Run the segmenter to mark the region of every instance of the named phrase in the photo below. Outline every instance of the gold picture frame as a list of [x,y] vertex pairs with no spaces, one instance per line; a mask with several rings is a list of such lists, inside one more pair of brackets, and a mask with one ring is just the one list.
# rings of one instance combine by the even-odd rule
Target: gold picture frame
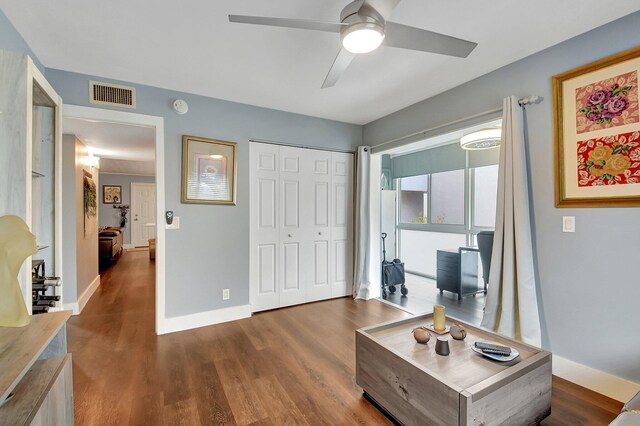
[[555,137],[554,152],[555,180],[555,207],[607,207],[640,206],[640,107],[638,98],[640,74],[640,46],[557,75],[552,78]]
[[237,167],[237,143],[199,137],[183,135],[182,164],[182,186],[181,203],[236,205]]

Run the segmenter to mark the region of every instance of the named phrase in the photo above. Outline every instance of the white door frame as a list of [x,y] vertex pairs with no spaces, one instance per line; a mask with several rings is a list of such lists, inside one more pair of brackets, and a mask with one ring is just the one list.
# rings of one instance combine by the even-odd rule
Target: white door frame
[[[131,182],[130,187],[130,192],[131,216],[133,216],[133,210],[134,202],[133,204],[135,190],[134,192],[134,187],[154,187],[155,190],[156,185],[155,183],[137,182]],[[130,243],[135,247],[133,235],[133,224],[131,227],[131,239]],[[157,230],[157,221],[155,227]],[[133,217],[131,217],[131,221],[133,221]],[[157,209],[157,203],[156,206]],[[157,218],[157,213],[156,216]],[[141,225],[144,226],[146,225]]]
[[72,118],[142,126],[155,129],[155,162],[156,196],[156,258],[155,263],[156,275],[155,279],[156,285],[156,334],[160,335],[165,333],[165,239],[165,227],[159,225],[164,223],[165,201],[164,140],[164,117],[153,116],[127,112],[64,104],[62,118]]

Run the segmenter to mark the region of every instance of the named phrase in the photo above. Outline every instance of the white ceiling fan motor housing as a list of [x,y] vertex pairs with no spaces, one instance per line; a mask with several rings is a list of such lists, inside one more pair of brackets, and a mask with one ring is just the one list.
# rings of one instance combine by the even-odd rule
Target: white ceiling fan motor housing
[[341,22],[348,25],[341,32],[341,40],[344,48],[350,52],[357,54],[370,52],[378,48],[384,39],[385,35],[384,28],[385,20],[378,12],[367,4],[363,4],[363,0],[356,0],[345,7],[341,13]]

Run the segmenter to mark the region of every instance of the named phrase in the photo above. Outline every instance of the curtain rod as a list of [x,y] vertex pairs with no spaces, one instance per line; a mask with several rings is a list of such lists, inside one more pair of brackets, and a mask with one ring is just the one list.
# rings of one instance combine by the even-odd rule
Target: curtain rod
[[345,153],[352,154],[356,152],[353,150],[346,150],[342,149],[321,147],[309,146],[285,142],[268,140],[260,139],[249,139],[249,142],[262,143],[290,147],[298,148],[319,150],[331,152]]
[[528,105],[534,104],[538,104],[542,102],[544,98],[540,96],[536,95],[532,95],[527,97],[518,100],[518,104],[522,107],[526,107]]

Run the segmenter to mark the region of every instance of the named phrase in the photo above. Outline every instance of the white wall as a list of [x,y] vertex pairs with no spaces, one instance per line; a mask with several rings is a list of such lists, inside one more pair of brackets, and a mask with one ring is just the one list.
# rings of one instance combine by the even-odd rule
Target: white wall
[[92,173],[94,181],[99,188],[99,174],[97,168],[85,166],[85,160],[88,155],[87,147],[73,135],[64,135],[62,152],[63,170],[62,178],[63,182],[63,233],[66,241],[63,247],[63,301],[65,305],[71,305],[79,301],[91,285],[99,276],[98,253],[98,219],[91,234],[85,237],[84,226],[83,169]]
[[76,138],[72,135],[63,135],[62,144],[62,214],[62,230],[64,238],[64,243],[62,248],[63,258],[63,302],[66,304],[77,302],[78,295],[77,290],[76,247],[76,163],[75,155],[76,149]]
[[83,188],[83,170],[90,172],[97,187],[100,185],[98,169],[86,166],[84,162],[89,155],[86,145],[76,138],[75,143],[76,150],[75,155],[75,167],[76,219],[76,237],[77,283],[77,292],[79,299],[94,281],[99,274],[98,255],[98,217],[91,230],[85,233],[84,203]]

